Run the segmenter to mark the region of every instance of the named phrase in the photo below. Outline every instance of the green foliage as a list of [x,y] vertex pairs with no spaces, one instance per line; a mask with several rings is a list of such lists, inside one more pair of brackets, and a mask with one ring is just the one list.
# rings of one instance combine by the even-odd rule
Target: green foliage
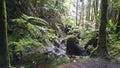
[[119,1],[114,1],[113,0],[114,4],[113,8],[120,10],[120,1],[118,0]]
[[76,20],[69,17],[66,17],[69,19],[63,23],[64,25],[72,27],[75,27],[75,24]]
[[119,61],[120,61],[119,57],[120,59],[120,41],[118,40],[117,39],[117,34],[108,34],[108,42],[109,40],[108,44],[108,48],[107,46],[108,52],[108,54],[113,57]]
[[43,19],[35,17],[25,15],[24,13],[20,18],[14,19],[12,19],[10,23],[13,24],[8,26],[10,32],[9,35],[9,42],[10,54],[12,57],[14,52],[17,56],[20,56],[22,51],[22,53],[24,56],[23,61],[26,67],[28,67],[28,68],[33,66],[34,68],[35,64],[33,63],[37,63],[40,64],[40,67],[42,63],[46,64],[45,63],[52,68],[60,64],[67,62],[67,58],[66,56],[58,58],[57,59],[55,55],[50,55],[49,59],[46,55],[37,53],[38,54],[34,53],[36,54],[30,54],[26,55],[27,52],[30,51],[34,50],[38,50],[38,51],[46,49],[47,46],[50,46],[54,44],[52,43],[57,37],[55,32],[59,32],[60,33],[62,32],[60,28],[59,24],[54,24],[56,25],[55,28],[51,28],[51,26],[47,24],[49,23],[47,22]]
[[43,19],[37,17],[29,16],[28,16],[24,14],[22,16],[23,19],[35,25],[44,26],[42,25],[47,26],[48,24],[48,22],[47,22]]
[[108,34],[109,45],[110,44],[114,44],[116,42],[117,38],[116,39],[117,35],[118,34]]
[[36,50],[45,48],[43,44],[38,41],[37,39],[33,39],[29,37],[24,37],[26,38],[19,39],[19,41],[18,42],[10,41],[9,40],[9,44],[7,45],[9,45],[9,49],[12,56],[12,52],[14,52],[18,55],[20,55],[20,52],[24,53],[22,54],[26,53],[26,51],[32,50]]
[[57,61],[57,66],[63,64],[63,63],[67,63],[68,61],[68,57],[66,56],[62,56],[64,57],[59,57],[61,58],[57,59],[56,63]]
[[[25,20],[21,18],[20,19],[18,18],[19,19],[14,19],[13,18],[12,23],[14,23],[14,26],[10,29],[12,29],[16,32],[15,35],[15,36],[18,35],[17,36],[21,36],[22,38],[22,34],[24,36],[32,35],[33,37],[40,36],[41,35],[40,28],[39,30],[37,26],[32,24]],[[14,28],[17,27],[19,28]],[[16,34],[16,33],[17,33],[18,34]],[[18,37],[18,38],[19,38],[20,37]]]
[[112,20],[109,20],[108,24],[106,29],[108,33],[114,33],[116,29],[116,24],[113,23]]
[[16,52],[16,54],[20,52],[24,53],[30,50],[41,50],[46,48],[45,45],[45,44],[49,42],[45,42],[45,39],[50,40],[54,40],[56,38],[55,31],[55,30],[48,26],[47,26],[48,24],[49,23],[44,20],[40,18],[30,16],[24,15],[23,16],[17,19],[12,19],[10,23],[14,25],[10,25],[8,26],[9,28],[10,33],[9,36],[9,44],[10,52],[13,53],[11,52]]
[[80,36],[82,39],[95,37],[98,33],[97,31],[93,31],[87,30],[82,34]]

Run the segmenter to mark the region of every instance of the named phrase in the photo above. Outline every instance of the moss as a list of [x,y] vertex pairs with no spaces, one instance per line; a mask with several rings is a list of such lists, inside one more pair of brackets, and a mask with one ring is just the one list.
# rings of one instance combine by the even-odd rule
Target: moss
[[32,64],[34,60],[34,62],[39,62],[45,59],[45,55],[40,53],[35,53],[33,54],[29,54],[25,56],[24,55],[23,61],[22,59],[23,64]]
[[97,47],[91,52],[90,57],[92,57],[93,58],[98,57],[97,51],[96,51],[98,47]]
[[[32,68],[31,67],[33,68],[37,66],[39,68],[53,68],[57,67],[57,66],[67,62],[68,60],[67,61],[67,56],[57,57],[53,54],[50,54],[49,57],[46,55],[39,53],[35,53],[33,54],[27,55],[23,58],[21,66],[22,65],[23,65],[28,68]],[[33,64],[33,62],[34,62],[34,63]]]

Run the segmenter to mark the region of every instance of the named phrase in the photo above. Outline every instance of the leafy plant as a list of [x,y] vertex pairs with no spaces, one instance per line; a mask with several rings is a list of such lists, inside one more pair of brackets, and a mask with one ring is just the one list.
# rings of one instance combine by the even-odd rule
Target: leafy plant
[[108,33],[114,33],[116,29],[116,24],[113,23],[112,20],[109,20],[108,25],[106,29]]

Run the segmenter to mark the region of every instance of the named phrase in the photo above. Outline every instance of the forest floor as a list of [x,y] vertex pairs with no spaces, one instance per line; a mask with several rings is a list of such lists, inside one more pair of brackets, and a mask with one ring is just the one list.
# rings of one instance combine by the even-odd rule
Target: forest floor
[[97,59],[99,58],[95,59],[90,59],[80,62],[74,62],[66,64],[61,65],[56,68],[120,68],[120,63],[108,61],[103,59]]

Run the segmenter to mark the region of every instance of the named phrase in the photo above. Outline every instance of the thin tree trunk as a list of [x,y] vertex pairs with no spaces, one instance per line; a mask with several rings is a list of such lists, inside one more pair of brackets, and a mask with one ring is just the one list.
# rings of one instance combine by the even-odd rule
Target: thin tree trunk
[[77,22],[78,20],[78,0],[76,2],[76,25],[79,23]]
[[91,4],[91,0],[88,0],[88,4],[89,3],[87,7],[88,7],[87,16],[87,20],[90,20],[90,16]]
[[120,40],[120,10],[119,13],[118,20],[116,28],[116,33],[118,34],[117,39]]
[[9,68],[10,64],[8,52],[8,48],[7,44],[8,46],[7,33],[7,21],[6,8],[6,4],[5,0],[1,0],[0,5],[0,23],[1,21],[0,28],[0,68]]
[[97,17],[98,13],[98,5],[99,1],[97,0],[95,0],[93,4],[94,6],[94,22],[96,23],[95,28],[98,29],[98,15]]
[[80,6],[82,6],[80,10],[82,10],[80,14],[80,22],[82,29],[84,26],[84,0],[80,1],[82,2],[82,5]]

